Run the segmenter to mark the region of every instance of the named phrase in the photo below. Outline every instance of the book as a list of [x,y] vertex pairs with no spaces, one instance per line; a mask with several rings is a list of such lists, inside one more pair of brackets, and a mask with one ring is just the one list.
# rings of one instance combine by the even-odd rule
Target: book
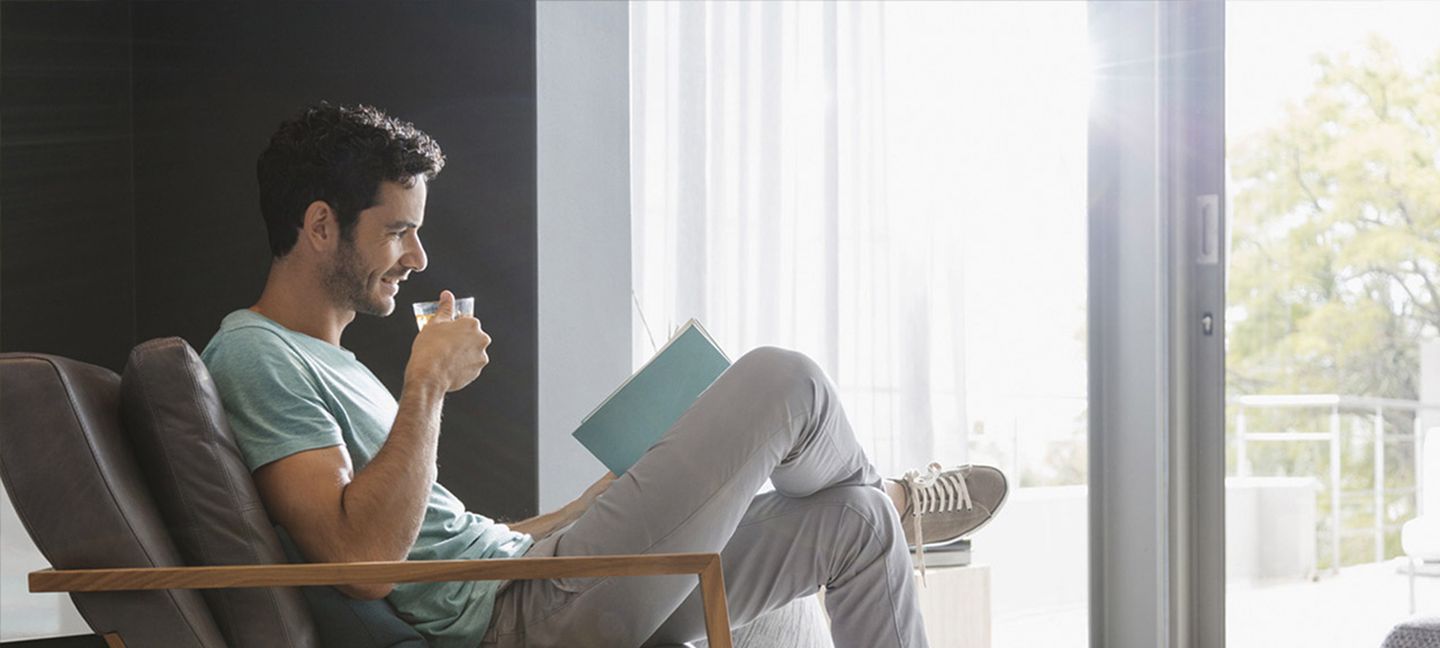
[[[951,542],[935,545],[926,545],[924,555],[924,562],[927,568],[943,567],[964,566],[971,564],[972,558],[971,541],[967,538],[962,538]],[[911,548],[910,552],[914,568],[920,568],[920,556],[915,549]]]
[[[927,568],[959,567],[971,565],[972,560],[971,552],[950,552],[933,554],[927,549],[923,562]],[[912,553],[912,565],[915,569],[919,569],[921,561],[918,556]]]
[[731,362],[697,321],[691,319],[644,365],[585,417],[572,435],[617,476],[622,475],[661,438],[713,382],[730,366]]

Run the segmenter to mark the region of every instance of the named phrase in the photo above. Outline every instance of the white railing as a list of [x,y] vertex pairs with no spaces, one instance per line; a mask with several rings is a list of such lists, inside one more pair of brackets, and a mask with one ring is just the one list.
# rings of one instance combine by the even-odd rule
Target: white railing
[[[1234,409],[1238,477],[1250,477],[1249,444],[1259,442],[1303,442],[1328,443],[1331,553],[1331,569],[1337,571],[1341,564],[1340,545],[1341,536],[1354,535],[1341,527],[1341,501],[1343,496],[1363,493],[1367,491],[1344,491],[1341,486],[1343,452],[1341,416],[1345,413],[1359,411],[1373,416],[1374,477],[1371,492],[1374,504],[1373,529],[1359,530],[1360,534],[1374,534],[1375,562],[1385,561],[1385,537],[1387,532],[1398,528],[1399,524],[1385,524],[1385,446],[1387,441],[1410,441],[1414,444],[1415,482],[1411,487],[1389,490],[1388,495],[1414,494],[1417,513],[1423,511],[1423,485],[1426,477],[1423,456],[1422,411],[1440,411],[1440,404],[1408,400],[1326,394],[1314,395],[1252,395],[1231,397],[1228,402]],[[1273,431],[1256,432],[1248,430],[1246,412],[1251,409],[1329,409],[1329,432]],[[1412,412],[1414,424],[1410,433],[1386,433],[1385,414],[1388,409]]]

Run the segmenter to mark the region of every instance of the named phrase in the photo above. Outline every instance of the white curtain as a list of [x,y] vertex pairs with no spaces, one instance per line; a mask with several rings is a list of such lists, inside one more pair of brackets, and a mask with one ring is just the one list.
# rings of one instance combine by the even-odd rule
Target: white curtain
[[835,380],[858,436],[879,468],[888,475],[935,460],[950,464],[966,461],[963,248],[955,212],[960,201],[955,143],[932,126],[945,121],[945,105],[914,93],[927,82],[912,59],[914,45],[903,43],[907,25],[889,24],[884,3],[755,2],[656,2],[631,4],[633,278],[637,310],[635,333],[636,367],[645,362],[674,329],[692,317],[702,322],[732,359],[759,345],[777,345],[806,352]]

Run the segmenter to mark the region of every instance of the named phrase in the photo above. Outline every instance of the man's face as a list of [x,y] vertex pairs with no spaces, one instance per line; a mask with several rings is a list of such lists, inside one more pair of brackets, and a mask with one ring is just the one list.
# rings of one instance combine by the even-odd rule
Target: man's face
[[413,187],[407,188],[396,182],[382,182],[378,204],[361,212],[348,238],[342,236],[338,247],[325,274],[324,282],[335,305],[358,312],[386,317],[393,312],[399,282],[408,278],[409,273],[423,271],[428,261],[417,233],[423,222],[427,188],[423,179],[417,179]]

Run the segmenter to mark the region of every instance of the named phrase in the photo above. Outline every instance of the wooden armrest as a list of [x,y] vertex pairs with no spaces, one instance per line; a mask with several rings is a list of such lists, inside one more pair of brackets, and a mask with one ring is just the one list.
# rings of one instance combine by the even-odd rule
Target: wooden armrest
[[572,577],[635,576],[680,574],[701,574],[714,563],[718,566],[718,553],[695,553],[691,554],[669,554],[457,560],[282,564],[188,567],[40,570],[29,574],[30,591],[35,592],[89,592],[133,590],[376,584],[380,583],[476,580],[511,580]]
[[728,612],[720,560],[718,553],[669,554],[455,560],[253,565],[190,567],[42,570],[29,573],[30,592],[89,592],[168,589],[205,589],[247,587],[277,587],[475,580],[509,580],[686,574],[699,574],[708,641],[716,648],[730,648]]

